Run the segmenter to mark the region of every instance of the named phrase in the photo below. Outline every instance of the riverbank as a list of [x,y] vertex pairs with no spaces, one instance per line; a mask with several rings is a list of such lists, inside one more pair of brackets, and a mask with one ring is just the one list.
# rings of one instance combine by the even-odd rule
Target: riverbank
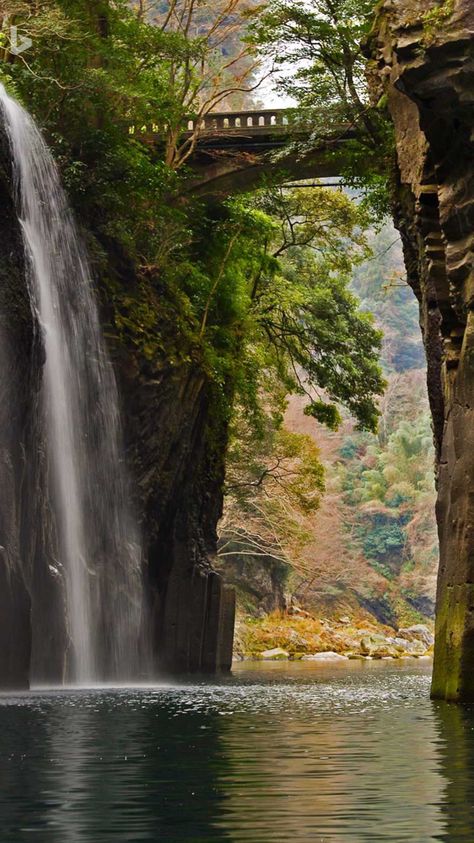
[[411,657],[419,658],[432,655],[434,638],[432,629],[424,624],[416,624],[396,630],[388,626],[377,624],[365,618],[352,618],[344,615],[337,619],[317,618],[301,609],[293,609],[291,613],[274,612],[261,618],[242,617],[238,619],[235,639],[234,658],[238,660],[294,660],[397,659]]

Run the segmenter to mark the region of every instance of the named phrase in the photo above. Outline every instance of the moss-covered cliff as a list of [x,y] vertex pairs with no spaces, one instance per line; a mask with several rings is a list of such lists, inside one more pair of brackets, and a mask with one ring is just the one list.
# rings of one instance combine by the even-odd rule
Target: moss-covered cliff
[[[145,297],[146,279],[138,279],[135,269],[113,241],[102,242],[97,282],[123,400],[123,412],[136,506],[142,524],[148,597],[153,619],[153,651],[156,668],[175,671],[228,669],[231,664],[235,597],[212,567],[222,495],[227,417],[218,411],[214,387],[196,361],[176,349],[178,312],[155,292]],[[42,336],[36,325],[28,295],[23,241],[13,199],[13,180],[8,139],[0,132],[0,363],[2,369],[0,419],[0,686],[20,688],[38,679],[56,684],[62,682],[68,641],[62,568],[49,501],[46,451],[38,408],[43,359]],[[154,344],[152,356],[142,345],[143,313],[137,316],[137,308],[145,309]]]
[[231,664],[235,605],[234,590],[225,587],[221,576],[213,570],[212,563],[217,551],[216,528],[222,505],[227,422],[218,412],[214,388],[198,365],[192,362],[172,363],[170,327],[160,323],[159,311],[156,315],[157,327],[164,339],[163,355],[148,361],[122,340],[116,349],[120,356],[117,367],[121,380],[124,414],[131,466],[138,490],[139,510],[142,515],[153,622],[154,651],[159,667],[175,671],[229,669]]
[[421,323],[428,360],[428,384],[438,456],[438,497],[437,512],[441,554],[438,587],[435,663],[432,692],[435,697],[462,700],[474,700],[474,533],[474,447],[473,296],[474,146],[472,137],[474,96],[474,9],[470,0],[446,0],[442,4],[429,0],[387,0],[380,4],[378,23],[371,44],[371,75],[377,100],[386,95],[396,134],[398,188],[395,215],[404,245],[408,279],[420,303]]

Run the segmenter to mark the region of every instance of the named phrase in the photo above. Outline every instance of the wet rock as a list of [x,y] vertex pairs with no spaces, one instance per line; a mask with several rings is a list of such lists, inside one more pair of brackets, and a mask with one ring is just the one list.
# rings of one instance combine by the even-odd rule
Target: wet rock
[[260,653],[260,658],[264,660],[284,660],[289,659],[289,653],[282,648],[278,647],[268,650],[264,651]]
[[[124,432],[134,489],[138,489],[136,507],[143,516],[144,551],[146,559],[148,594],[152,618],[152,637],[157,669],[169,673],[206,672],[211,673],[229,668],[231,661],[235,601],[212,566],[217,553],[216,525],[221,515],[226,431],[222,417],[214,412],[215,400],[214,387],[197,367],[188,363],[170,366],[165,349],[173,347],[174,337],[166,318],[161,322],[157,312],[156,330],[159,336],[163,332],[163,355],[146,364],[136,349],[124,341],[114,356],[118,361],[117,372],[124,411]],[[133,267],[127,270],[109,254],[110,273],[125,290],[136,285]]]

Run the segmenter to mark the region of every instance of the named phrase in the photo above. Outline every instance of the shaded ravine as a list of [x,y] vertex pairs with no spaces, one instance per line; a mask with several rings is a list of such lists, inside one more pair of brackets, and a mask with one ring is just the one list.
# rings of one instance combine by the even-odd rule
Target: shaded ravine
[[[16,205],[25,247],[27,286],[44,356],[38,405],[39,427],[46,446],[47,468],[45,474],[52,529],[43,528],[42,535],[57,534],[57,558],[48,560],[52,575],[63,582],[65,599],[56,606],[65,608],[67,637],[64,643],[63,680],[79,684],[138,678],[148,669],[146,617],[140,533],[129,503],[130,493],[123,461],[117,391],[113,371],[103,343],[87,257],[80,239],[51,154],[31,117],[0,87],[1,112],[11,149]],[[40,643],[32,639],[33,655]],[[34,679],[43,680],[40,668]]]

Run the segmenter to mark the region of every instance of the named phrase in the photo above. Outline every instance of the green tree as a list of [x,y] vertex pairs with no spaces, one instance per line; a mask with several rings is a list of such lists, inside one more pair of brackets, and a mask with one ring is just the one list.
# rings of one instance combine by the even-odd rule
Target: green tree
[[[46,0],[31,14],[32,4],[12,1],[10,10],[26,34],[35,32],[35,44],[27,58],[6,63],[3,74],[40,121],[53,147],[75,207],[90,237],[100,288],[114,339],[131,346],[140,361],[192,369],[209,384],[214,422],[220,428],[213,447],[225,449],[231,422],[244,412],[257,439],[269,428],[269,406],[274,407],[275,396],[296,392],[312,395],[308,413],[336,428],[340,417],[337,405],[343,403],[363,428],[376,429],[378,395],[384,389],[378,362],[380,335],[368,313],[361,313],[355,296],[348,290],[353,267],[369,255],[364,231],[368,214],[341,192],[320,188],[311,192],[270,189],[206,208],[191,200],[184,202],[179,190],[187,178],[186,169],[169,159],[166,143],[150,148],[139,136],[128,134],[128,125],[177,126],[194,102],[199,103],[206,90],[194,86],[201,56],[209,48],[209,20],[221,20],[220,33],[230,35],[222,16],[229,7],[223,0],[208,18],[204,35],[193,32],[200,13],[207,9],[199,4],[180,4],[180,9],[197,10],[188,28],[148,19],[146,6],[134,9],[123,0]],[[292,444],[281,429],[283,409],[272,409],[273,448],[285,450],[285,460],[298,460],[307,483],[313,477],[317,489],[320,481],[316,456],[300,443],[305,452],[291,456]],[[292,484],[292,501],[305,508],[306,493]],[[247,5],[234,3],[232,14],[240,13]]]
[[309,138],[303,145],[311,148],[342,135],[352,135],[352,140],[347,139],[343,154],[333,153],[339,160],[342,175],[348,183],[364,189],[366,200],[374,208],[376,218],[387,215],[390,209],[387,188],[393,160],[393,133],[389,122],[385,117],[382,102],[377,109],[371,105],[366,74],[366,64],[362,44],[370,31],[374,13],[374,0],[315,0],[310,5],[303,0],[270,0],[263,14],[256,22],[252,31],[254,39],[279,72],[277,85],[282,92],[296,101],[295,122],[301,121],[311,129]]
[[367,223],[366,211],[356,205],[342,192],[321,188],[316,191],[294,190],[267,190],[255,199],[256,203],[277,221],[276,233],[265,245],[265,254],[279,261],[271,275],[260,272],[253,287],[254,313],[259,330],[275,350],[279,363],[286,361],[286,378],[290,388],[311,395],[306,412],[332,427],[338,427],[339,415],[336,405],[326,399],[337,400],[347,407],[363,427],[376,429],[378,414],[373,398],[383,390],[384,383],[377,363],[381,336],[374,328],[372,317],[359,311],[357,299],[349,292],[348,285],[352,268],[368,256],[367,242],[362,232]]
[[[317,124],[318,128],[338,129],[346,122],[358,122],[375,142],[377,135],[377,129],[367,105],[367,86],[365,76],[365,61],[360,43],[370,30],[373,11],[373,0],[316,0],[311,5],[301,0],[271,0],[255,29],[258,39],[277,67],[286,70],[291,67],[295,70],[289,75],[280,75],[279,86],[303,107],[313,109],[320,114]],[[328,126],[327,117],[332,120]]]
[[342,459],[341,480],[346,497],[357,513],[356,533],[365,554],[389,578],[399,574],[402,565],[412,561],[422,565],[433,561],[433,553],[437,542],[434,519],[433,445],[429,414],[425,398],[424,412],[414,415],[413,421],[399,420],[386,442],[381,444],[363,435],[346,439],[341,450]]

